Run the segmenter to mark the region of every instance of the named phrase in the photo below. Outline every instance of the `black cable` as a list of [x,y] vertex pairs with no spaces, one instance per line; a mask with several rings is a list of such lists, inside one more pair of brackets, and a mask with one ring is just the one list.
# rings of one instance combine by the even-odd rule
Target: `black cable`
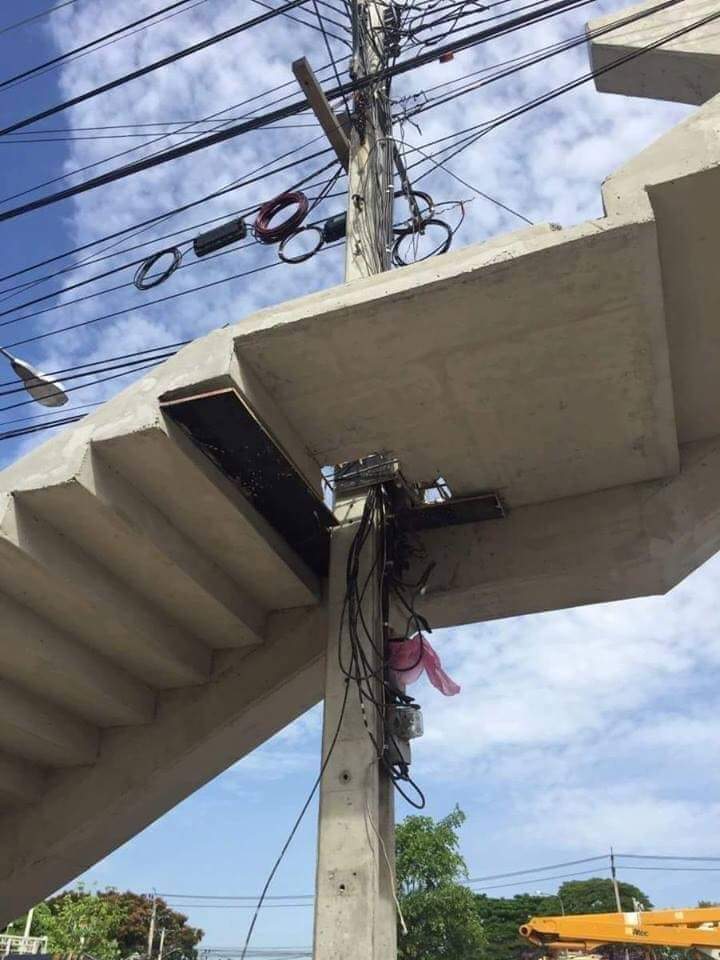
[[[117,373],[102,377],[97,380],[67,388],[63,391],[67,394],[75,393],[80,390],[89,388],[127,376],[150,369],[156,366],[159,361],[149,362],[145,365],[138,366],[132,369],[124,369]],[[28,399],[0,407],[0,411],[2,412],[34,404],[37,402],[33,397]]]
[[[94,361],[88,361],[45,373],[50,377],[57,377],[86,368],[113,363],[125,360],[135,360],[149,354],[167,353],[171,351],[177,352],[178,349],[193,342],[189,340],[185,340],[143,349],[126,354],[107,357]],[[18,385],[17,377],[10,380],[0,382],[0,388]]]
[[[212,123],[211,132],[221,130],[232,121],[228,118],[220,119],[223,114],[266,97],[271,94],[288,87],[296,88],[295,81],[288,81],[271,89],[249,97],[240,102],[218,110],[198,121],[190,121],[184,126],[174,131],[158,134],[149,134],[150,138],[139,144],[83,165],[11,194],[0,197],[0,204],[22,197],[51,185],[110,162],[136,153],[171,137],[175,137],[201,124]],[[181,140],[177,146],[193,142],[203,135],[204,131],[198,131]],[[290,99],[291,94],[286,94],[263,105],[267,108]],[[254,111],[249,111],[238,119],[243,120],[252,118]],[[148,155],[146,159],[162,155],[162,150]],[[321,75],[328,67],[322,67],[317,71]],[[273,124],[267,124],[265,129],[273,129]]]
[[[273,262],[194,287],[158,298],[130,306],[102,315],[19,340],[9,344],[3,345],[2,349],[7,349],[35,342],[73,330],[79,329],[160,303],[167,302],[189,294],[212,288],[228,282],[250,276],[281,265],[281,261],[277,260]],[[339,244],[334,244],[323,247],[323,251],[335,248]]]
[[623,853],[619,853],[614,855],[617,858],[629,859],[652,860],[668,861],[669,860],[676,861],[678,860],[696,862],[720,862],[720,856],[685,856],[663,855],[644,855]]
[[[514,65],[442,98],[433,100],[403,114],[402,119],[409,119],[437,106],[441,106],[465,94],[502,79],[542,62],[560,53],[627,25],[643,19],[657,12],[674,7],[687,0],[663,0],[663,2],[610,24],[543,48],[538,55],[530,54],[520,57],[521,63],[509,62]],[[675,38],[675,34],[617,59],[606,65],[590,72],[586,75],[587,79],[593,79],[617,66]],[[686,33],[703,24],[696,22],[683,29]]]
[[[177,127],[196,126],[210,122],[201,118],[193,120],[189,119],[179,120],[165,120],[82,126],[71,126],[51,128],[43,127],[37,130],[18,132],[17,137],[30,137],[41,134],[71,134],[79,132],[92,132],[114,130],[123,130],[153,127]],[[317,123],[289,125],[283,129],[297,129],[317,126]],[[234,122],[240,121],[241,117],[227,117],[226,120]],[[275,88],[267,93],[293,84],[287,83]],[[330,64],[316,71],[320,72],[328,68]],[[138,134],[138,136],[146,136],[149,134]],[[22,142],[33,142],[30,140]]]
[[[32,282],[37,285],[62,274],[75,271],[102,261],[113,258],[174,237],[179,234],[194,233],[200,228],[210,224],[246,216],[255,212],[258,206],[239,209],[141,242],[132,246],[110,252],[86,261],[79,265],[71,265]],[[143,261],[139,258],[80,281],[70,284],[34,300],[15,305],[8,310],[0,312],[0,316],[6,315],[31,305],[54,297],[66,292],[115,274],[136,265]],[[345,196],[345,192],[329,193],[325,199]],[[181,246],[191,244],[193,240],[192,236],[180,242]],[[26,289],[31,285],[26,283],[10,289]],[[1,302],[10,297],[0,297]]]
[[[319,27],[312,23],[301,19],[294,15],[288,13],[284,15],[289,19],[308,27],[319,32]],[[251,1],[268,10],[277,9],[274,8],[268,3],[263,0],[253,0]],[[346,39],[331,33],[329,35],[340,42],[347,43]]]
[[[206,136],[195,141],[177,146],[110,171],[69,188],[24,204],[0,214],[1,222],[127,177],[162,164],[178,159],[278,121],[294,116],[309,109],[307,100],[303,98],[282,108]],[[437,48],[367,76],[358,78],[325,93],[329,100],[362,89],[430,62],[447,52],[456,52],[524,27],[531,23],[557,14],[565,10],[586,5],[596,0],[558,0],[542,9],[472,35],[446,47]],[[706,17],[698,26],[710,21]],[[292,0],[297,3],[309,0]]]
[[[112,372],[123,369],[128,373],[132,373],[134,368],[141,369],[149,369],[142,364],[153,365],[174,356],[177,351],[172,351],[151,356],[147,356],[134,360],[129,360],[115,364],[107,364],[92,370],[87,370],[69,374],[63,377],[63,383],[70,381]],[[24,385],[17,385],[8,389],[0,391],[0,397],[23,393],[26,389]]]
[[13,76],[0,81],[0,89],[32,76],[32,75],[49,67],[61,63],[65,60],[108,40],[112,38],[117,37],[131,29],[148,22],[165,13],[195,1],[196,0],[174,0],[174,2],[147,15],[113,30],[103,35],[85,43],[69,51],[60,54],[43,63],[23,71]]
[[442,162],[437,161],[431,156],[427,154],[420,148],[410,145],[409,150],[418,152],[433,163],[435,167],[440,169],[445,173],[472,191],[477,195],[516,217],[529,225],[534,225],[532,221],[524,215],[510,207],[506,204],[476,187],[451,170]]
[[272,9],[165,57],[153,62],[77,96],[18,121],[0,130],[0,136],[10,133],[65,110],[155,71],[208,48],[216,44],[262,24],[286,12],[309,2],[309,0],[288,0],[283,7]]
[[[334,72],[336,82],[338,87],[342,87],[342,82],[340,76],[336,60],[334,56],[329,42],[329,38],[320,13],[317,0],[312,0],[317,19],[322,33],[324,42],[331,66]],[[342,97],[348,118],[352,117],[352,111],[346,95],[343,92]]]
[[[332,152],[332,147],[305,156],[271,170],[266,170],[263,174],[251,177],[245,180],[234,180],[224,186],[195,200],[190,201],[159,214],[103,236],[74,248],[0,276],[0,282],[18,277],[89,249],[130,234],[136,234],[149,227],[153,226],[179,214],[186,212],[241,188],[275,175],[298,165]],[[273,163],[301,150],[315,142],[315,139],[290,150],[271,161]],[[254,174],[268,167],[271,163],[265,163],[252,172]],[[66,269],[49,275],[48,280],[62,272],[68,272]],[[73,264],[71,270],[87,264]],[[0,290],[0,294],[7,293],[8,289]],[[118,256],[118,251],[111,256]],[[35,281],[28,281],[34,285]],[[24,283],[22,288],[27,289]]]
[[64,68],[84,58],[95,54],[107,47],[134,36],[206,3],[209,0],[193,0],[190,6],[161,17],[150,23],[130,31],[123,36],[105,42],[92,49],[85,51],[67,59],[61,63],[46,67],[36,73],[32,77],[17,81],[9,85],[6,89],[11,90],[16,86],[29,80],[35,80],[59,68]]
[[[0,327],[8,326],[20,321],[27,320],[81,303],[100,296],[133,286],[141,290],[146,290],[158,285],[168,279],[180,266],[182,252],[177,246],[160,250],[148,257],[141,257],[128,263],[122,264],[49,293],[9,308],[0,312],[0,319],[26,307],[52,299],[63,293],[82,287],[134,267],[138,267],[133,280],[102,289],[71,300],[64,300],[53,305],[0,322]],[[182,269],[203,264],[253,245],[252,240],[244,244],[235,244],[200,260],[194,260],[183,265]],[[168,253],[173,259],[164,272],[147,282],[145,277],[157,260]],[[334,161],[304,179],[311,179],[335,165]],[[239,212],[244,216],[259,209],[259,204]],[[323,199],[323,191],[314,202],[312,209]],[[191,237],[180,244],[185,247],[193,242]],[[337,175],[328,179],[328,184],[334,183],[337,179]],[[257,242],[278,242],[277,240]],[[223,221],[229,217],[222,216]]]
[[[147,139],[148,134],[137,133],[135,134],[116,134],[81,136],[56,136],[48,137],[28,136],[24,139],[0,139],[0,146],[9,145],[17,145],[40,144],[62,142],[75,142],[128,139]],[[269,125],[265,130],[307,129],[317,127],[317,123],[301,124],[279,124]],[[165,131],[161,137],[169,137],[174,135],[173,131]],[[222,123],[231,122],[229,118]],[[65,179],[69,174],[59,179]],[[217,125],[211,129],[217,129]],[[194,125],[191,121],[189,125]]]
[[43,18],[53,13],[62,8],[77,2],[77,0],[63,0],[63,1],[34,15],[13,23],[4,27],[0,27],[0,35],[11,31]]
[[[150,362],[144,366],[140,366],[130,370],[123,370],[119,373],[115,373],[91,382],[67,388],[63,391],[68,395],[79,390],[95,386],[127,376],[131,374],[144,371],[152,368],[156,366],[158,362]],[[35,404],[37,402],[33,397],[28,399],[0,407],[1,412]]]
[[272,867],[261,893],[248,929],[241,955],[240,960],[245,960],[257,920],[270,886],[289,847],[319,787],[324,774],[332,756],[340,734],[349,696],[349,684],[346,682],[336,728],[317,777],[305,802],[281,850]]

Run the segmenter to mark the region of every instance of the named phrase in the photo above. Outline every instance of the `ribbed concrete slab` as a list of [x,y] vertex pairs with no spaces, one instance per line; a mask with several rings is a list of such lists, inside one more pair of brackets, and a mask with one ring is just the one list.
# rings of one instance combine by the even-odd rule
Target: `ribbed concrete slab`
[[496,489],[511,507],[674,474],[678,455],[655,225],[606,219],[565,231],[538,228],[467,249],[418,266],[259,314],[239,332],[237,347],[320,462],[335,463],[384,450],[396,454],[408,479],[429,482],[441,474],[456,494]]
[[[0,925],[90,866],[319,699],[327,615],[323,584],[251,503],[232,469],[162,414],[161,403],[231,390],[249,406],[256,421],[277,440],[287,464],[319,491],[321,465],[385,448],[398,454],[412,480],[443,474],[458,493],[498,486],[513,508],[508,519],[426,532],[423,545],[436,564],[422,603],[433,624],[444,625],[665,591],[720,548],[720,347],[716,334],[720,279],[715,262],[720,129],[718,98],[611,176],[603,187],[607,217],[560,232],[541,226],[402,271],[264,311],[196,342],[131,388],[0,475],[0,837]],[[702,13],[706,0],[686,0],[687,16]],[[643,71],[628,86],[647,93]],[[686,67],[672,57],[664,61],[679,76]]]

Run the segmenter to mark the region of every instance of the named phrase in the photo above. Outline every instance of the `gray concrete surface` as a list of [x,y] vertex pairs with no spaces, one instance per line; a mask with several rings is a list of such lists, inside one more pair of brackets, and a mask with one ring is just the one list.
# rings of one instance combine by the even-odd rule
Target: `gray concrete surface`
[[638,52],[694,25],[717,9],[712,0],[688,0],[666,5],[651,16],[631,21],[637,14],[662,5],[662,0],[655,0],[651,3],[645,2],[593,20],[588,25],[589,35],[620,22],[619,27],[596,38],[590,45],[592,69],[603,71],[596,81],[596,87],[601,92],[629,95],[699,105],[704,103],[720,91],[720,21],[716,20],[691,30],[637,56]]
[[[509,519],[426,533],[426,548],[437,564],[424,602],[427,615],[439,626],[666,591],[720,548],[720,403],[716,202],[720,180],[720,99],[716,98],[611,176],[602,187],[606,216],[568,229],[531,228],[419,265],[270,308],[197,341],[91,415],[0,473],[0,925],[90,866],[320,698],[327,617],[325,586],[219,470],[160,410],[159,401],[221,387],[235,388],[310,483],[320,488],[320,466],[383,449],[399,456],[410,480],[429,480],[441,472],[457,494],[497,487],[511,508]],[[664,58],[662,84],[639,58],[623,82],[627,92],[687,98],[695,58],[715,58],[715,33]],[[682,16],[697,17],[707,9],[705,0],[685,0]]]

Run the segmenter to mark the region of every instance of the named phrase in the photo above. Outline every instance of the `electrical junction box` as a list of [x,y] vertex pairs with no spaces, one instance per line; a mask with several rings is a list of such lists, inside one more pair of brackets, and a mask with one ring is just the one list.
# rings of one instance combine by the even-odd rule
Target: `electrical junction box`
[[423,735],[424,729],[422,712],[418,704],[395,704],[388,707],[386,713],[386,739],[385,758],[390,765],[399,765],[406,768],[410,766],[411,760],[410,741]]
[[193,248],[196,256],[200,258],[238,241],[244,239],[247,235],[247,226],[242,218],[237,218],[199,235],[193,241]]
[[387,712],[387,725],[388,731],[398,738],[408,741],[421,737],[424,732],[422,709],[416,704],[389,705]]

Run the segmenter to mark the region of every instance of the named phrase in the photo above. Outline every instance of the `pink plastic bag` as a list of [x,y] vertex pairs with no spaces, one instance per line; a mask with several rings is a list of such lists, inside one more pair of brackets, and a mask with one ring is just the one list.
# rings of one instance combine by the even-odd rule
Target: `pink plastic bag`
[[453,696],[458,694],[461,688],[448,675],[442,667],[440,659],[427,638],[419,633],[409,639],[401,642],[391,642],[389,664],[393,681],[400,686],[413,684],[425,670],[431,684],[445,696]]

